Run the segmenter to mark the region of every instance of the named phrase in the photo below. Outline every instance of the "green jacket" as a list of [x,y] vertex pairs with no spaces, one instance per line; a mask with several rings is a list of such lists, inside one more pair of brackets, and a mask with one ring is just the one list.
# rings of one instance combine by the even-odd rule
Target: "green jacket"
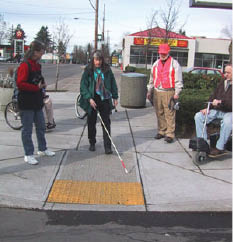
[[[80,107],[84,110],[90,114],[92,109],[89,102],[90,99],[94,99],[95,91],[95,86],[94,73],[89,64],[85,69],[81,79],[80,90],[81,97],[80,100]],[[104,72],[102,69],[102,71],[104,75],[104,85],[107,90],[111,92],[113,98],[108,100],[112,110],[114,107],[112,101],[112,99],[119,99],[118,98],[118,90],[115,78],[111,69],[108,65],[105,65]]]

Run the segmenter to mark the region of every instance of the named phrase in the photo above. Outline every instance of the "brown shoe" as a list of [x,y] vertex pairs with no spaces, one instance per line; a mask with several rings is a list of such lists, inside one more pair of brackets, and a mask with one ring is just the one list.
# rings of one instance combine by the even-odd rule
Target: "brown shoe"
[[162,135],[158,133],[154,138],[155,139],[159,139],[164,138],[164,135]]
[[165,137],[165,139],[164,140],[168,143],[172,143],[173,142],[173,138],[169,137]]
[[225,150],[220,150],[216,148],[212,148],[214,149],[211,149],[209,156],[210,157],[218,157],[223,155],[227,153]]

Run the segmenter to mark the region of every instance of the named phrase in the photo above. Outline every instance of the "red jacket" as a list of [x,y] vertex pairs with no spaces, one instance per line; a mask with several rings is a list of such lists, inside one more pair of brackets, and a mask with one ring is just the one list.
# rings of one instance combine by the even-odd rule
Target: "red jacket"
[[27,62],[25,62],[21,63],[18,69],[17,74],[17,79],[16,83],[19,90],[18,97],[18,105],[20,110],[37,110],[42,109],[43,105],[43,94],[42,90],[38,87],[39,82],[43,80],[43,78],[41,75],[41,65],[35,61],[28,58]]
[[[28,83],[29,75],[29,68],[27,63],[26,62],[22,62],[24,63],[21,63],[18,69],[17,74],[17,86],[20,92],[21,91],[25,91],[36,92],[40,91],[38,85],[33,84],[29,82]],[[34,72],[41,72],[41,65],[35,61],[30,59],[26,60],[28,61],[31,67],[31,71]]]

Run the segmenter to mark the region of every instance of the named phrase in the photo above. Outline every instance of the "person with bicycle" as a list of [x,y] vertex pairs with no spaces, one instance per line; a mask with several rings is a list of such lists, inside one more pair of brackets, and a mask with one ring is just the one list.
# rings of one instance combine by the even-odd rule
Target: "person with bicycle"
[[[224,72],[225,80],[221,81],[209,99],[211,103],[210,109],[208,113],[207,112],[207,109],[203,109],[196,113],[194,118],[196,127],[196,133],[197,137],[202,137],[202,135],[206,112],[207,114],[207,120],[207,124],[211,122],[215,119],[221,119],[220,136],[216,144],[216,148],[212,148],[209,155],[211,157],[216,157],[225,154],[225,146],[231,134],[232,130],[232,64],[228,64],[225,68],[225,74]],[[207,132],[205,127],[204,132],[204,138],[207,142]]]
[[[99,112],[102,119],[107,129],[109,134],[111,134],[111,125],[110,116],[112,109],[118,105],[118,90],[115,78],[109,65],[105,62],[104,57],[101,51],[97,50],[94,53],[90,63],[85,69],[81,79],[80,92],[81,96],[80,101],[80,107],[88,113],[87,117],[88,129],[88,137],[90,145],[89,150],[91,151],[95,151],[96,135],[96,130],[97,112]],[[105,154],[112,154],[111,141],[102,124]]]
[[[39,163],[34,157],[34,147],[32,139],[32,135],[33,123],[35,124],[37,140],[38,144],[38,155],[54,156],[55,153],[47,149],[47,146],[45,136],[45,122],[43,113],[42,109],[44,105],[43,98],[43,89],[46,88],[46,84],[42,75],[41,74],[41,65],[38,63],[44,53],[45,49],[44,44],[39,41],[35,40],[30,44],[30,48],[25,55],[24,60],[20,65],[17,72],[17,81],[16,81],[19,92],[18,95],[18,104],[20,111],[22,126],[21,136],[25,154],[24,161],[30,164],[35,165]],[[30,72],[29,69],[29,64],[30,66]]]

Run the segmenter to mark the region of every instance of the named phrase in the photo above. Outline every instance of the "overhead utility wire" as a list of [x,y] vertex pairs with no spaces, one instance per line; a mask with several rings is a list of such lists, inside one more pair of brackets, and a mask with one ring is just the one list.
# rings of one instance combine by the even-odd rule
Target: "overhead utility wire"
[[68,15],[83,14],[93,14],[93,12],[83,12],[79,13],[81,12],[77,13],[79,12],[75,13],[55,13],[57,14],[53,13],[55,14],[49,13],[20,13],[8,12],[4,12],[3,10],[3,13],[7,14],[22,15]]
[[[82,10],[89,10],[89,8],[73,8],[69,7],[57,6],[48,6],[46,3],[46,8],[55,9],[60,9],[65,10],[63,9]],[[24,8],[26,6],[38,7],[36,8],[40,7],[44,7],[40,4],[37,4],[23,3]],[[12,4],[11,3],[15,5],[13,6],[18,5],[22,6],[22,2],[11,1],[5,0],[4,3],[8,3]]]

